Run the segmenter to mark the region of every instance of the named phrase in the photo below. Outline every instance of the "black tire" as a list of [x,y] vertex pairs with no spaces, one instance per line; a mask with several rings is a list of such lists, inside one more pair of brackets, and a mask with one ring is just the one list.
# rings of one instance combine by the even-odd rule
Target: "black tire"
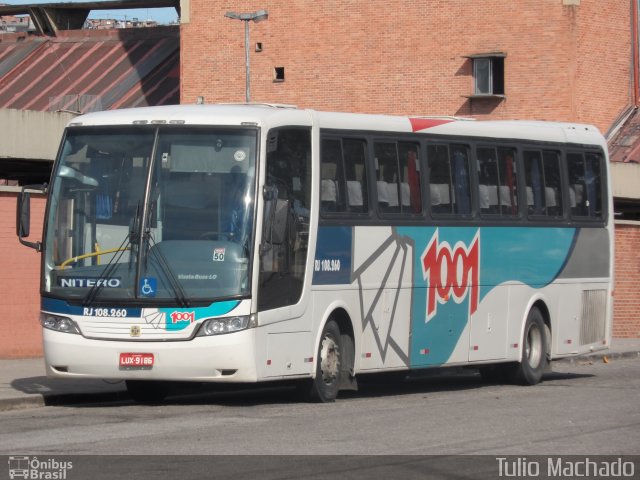
[[548,349],[546,329],[543,316],[539,309],[535,307],[530,311],[526,321],[522,343],[522,355],[521,362],[516,365],[512,372],[511,379],[514,383],[525,385],[534,385],[540,382],[547,363],[547,355]]
[[137,403],[144,404],[159,404],[163,402],[169,392],[169,387],[168,383],[159,381],[131,380],[126,380],[125,382],[129,396]]
[[339,327],[335,321],[329,320],[324,327],[321,335],[316,358],[316,374],[314,379],[309,382],[304,382],[299,385],[300,391],[306,400],[325,403],[334,402],[338,395],[340,378],[340,365],[342,350],[341,337]]

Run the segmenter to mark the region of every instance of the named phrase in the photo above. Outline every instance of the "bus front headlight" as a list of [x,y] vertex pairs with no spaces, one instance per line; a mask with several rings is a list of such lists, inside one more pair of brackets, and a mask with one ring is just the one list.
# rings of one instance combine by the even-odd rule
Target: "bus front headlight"
[[211,319],[204,321],[199,330],[197,336],[210,336],[230,333],[243,330],[254,326],[253,316],[235,316],[237,317],[218,318]]
[[69,318],[50,314],[41,314],[40,319],[40,323],[44,328],[65,333],[80,334],[80,332],[75,322]]

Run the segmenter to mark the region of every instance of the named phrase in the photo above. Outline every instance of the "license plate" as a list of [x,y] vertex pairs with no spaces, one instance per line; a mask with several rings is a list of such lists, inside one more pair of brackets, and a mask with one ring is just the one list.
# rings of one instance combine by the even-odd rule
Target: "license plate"
[[151,353],[121,353],[120,355],[119,364],[121,369],[151,369],[154,364],[154,355]]

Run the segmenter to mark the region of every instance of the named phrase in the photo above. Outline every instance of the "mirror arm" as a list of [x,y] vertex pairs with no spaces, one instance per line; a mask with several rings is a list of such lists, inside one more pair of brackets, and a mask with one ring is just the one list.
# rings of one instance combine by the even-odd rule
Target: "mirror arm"
[[42,252],[42,242],[39,241],[35,242],[25,241],[20,237],[18,238],[21,244],[34,249],[39,253]]

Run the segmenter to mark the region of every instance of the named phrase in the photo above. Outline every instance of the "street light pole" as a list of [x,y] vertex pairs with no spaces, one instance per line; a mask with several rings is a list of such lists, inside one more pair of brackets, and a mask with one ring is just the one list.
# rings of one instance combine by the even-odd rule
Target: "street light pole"
[[240,20],[245,23],[245,74],[246,78],[245,85],[245,95],[246,103],[250,103],[250,68],[249,45],[249,21],[257,22],[269,19],[267,10],[259,10],[251,13],[246,13],[226,12],[224,17]]
[[245,84],[245,99],[246,103],[250,103],[250,66],[249,43],[249,21],[244,21],[245,29],[245,76],[246,80]]

